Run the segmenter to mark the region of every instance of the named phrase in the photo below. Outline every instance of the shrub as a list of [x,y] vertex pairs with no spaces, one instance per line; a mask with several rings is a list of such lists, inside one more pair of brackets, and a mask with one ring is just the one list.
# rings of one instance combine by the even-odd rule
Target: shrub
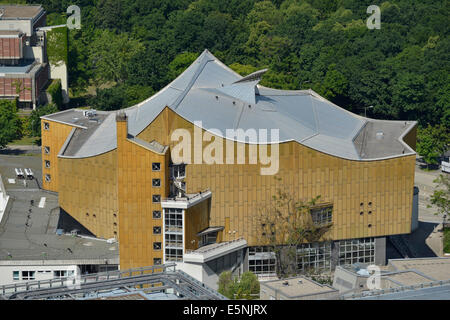
[[61,109],[63,102],[62,88],[60,79],[54,79],[47,89],[47,91],[50,95],[52,99],[52,103],[53,103],[60,109]]

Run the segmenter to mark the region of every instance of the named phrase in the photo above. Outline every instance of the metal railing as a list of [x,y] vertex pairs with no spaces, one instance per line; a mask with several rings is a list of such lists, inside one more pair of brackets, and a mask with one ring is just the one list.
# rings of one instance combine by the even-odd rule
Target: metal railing
[[230,245],[236,242],[244,240],[244,238],[243,237],[239,237],[239,238],[225,242],[218,243],[217,245],[211,248],[206,249],[202,249],[205,247],[201,247],[197,249],[193,250],[185,250],[185,253],[192,254],[204,254]]
[[197,198],[202,198],[203,195],[211,191],[208,189],[204,190],[206,191],[202,191],[198,193],[191,195],[186,194],[182,197],[175,197],[177,196],[172,197],[162,198],[161,202],[162,201],[176,201],[174,202],[181,201],[188,201],[193,200]]
[[59,278],[46,280],[31,281],[7,285],[0,286],[0,295],[6,295],[25,291],[52,288],[64,287],[97,282],[101,281],[118,279],[148,274],[152,274],[163,273],[170,268],[175,268],[176,264],[174,263],[168,263],[168,264],[122,270],[109,271],[93,274],[83,275],[77,278],[73,276]]
[[414,290],[418,289],[435,287],[450,284],[450,279],[448,280],[442,280],[422,283],[420,284],[406,286],[402,286],[394,288],[389,288],[377,290],[367,291],[363,291],[363,292],[344,295],[342,297],[345,299],[361,298],[366,297],[376,296],[393,293],[404,292],[410,290]]

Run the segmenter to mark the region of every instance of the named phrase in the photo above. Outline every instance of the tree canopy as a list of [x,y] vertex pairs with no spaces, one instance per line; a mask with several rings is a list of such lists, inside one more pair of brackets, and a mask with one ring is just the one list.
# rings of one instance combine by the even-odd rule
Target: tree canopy
[[19,118],[16,112],[16,100],[0,100],[0,148],[6,147],[8,143],[20,137],[21,127],[21,123]]
[[246,299],[248,300],[257,298],[260,292],[260,285],[258,279],[256,275],[249,271],[243,273],[240,279],[233,277],[231,271],[225,271],[220,274],[219,278],[218,287],[219,285],[218,292],[230,299]]
[[[85,94],[92,84],[121,93],[129,86],[147,87],[149,92],[158,91],[177,76],[197,56],[206,48],[228,65],[234,66],[236,71],[246,74],[253,70],[269,68],[260,84],[282,89],[312,89],[343,108],[361,114],[366,106],[374,106],[366,115],[372,118],[418,120],[422,127],[441,125],[450,128],[450,46],[448,17],[450,13],[449,1],[432,0],[424,2],[401,0],[382,1],[379,5],[381,9],[381,29],[367,29],[367,8],[372,2],[355,0],[232,0],[228,1],[212,0],[74,0],[32,0],[28,2],[41,3],[49,14],[48,24],[60,24],[68,5],[75,4],[81,8],[81,30],[69,30],[69,67],[71,92]],[[114,107],[126,107],[137,100],[126,99],[121,103],[116,103]],[[111,108],[106,103],[102,108]]]

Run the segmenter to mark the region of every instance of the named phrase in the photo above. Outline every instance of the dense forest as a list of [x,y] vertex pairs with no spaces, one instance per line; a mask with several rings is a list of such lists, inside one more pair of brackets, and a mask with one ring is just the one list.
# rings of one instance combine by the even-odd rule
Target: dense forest
[[[367,117],[389,119],[418,120],[422,129],[432,125],[429,135],[447,136],[450,125],[450,42],[449,33],[450,1],[428,0],[424,1],[404,0],[377,1],[371,0],[275,0],[269,1],[241,0],[37,0],[26,2],[42,4],[48,13],[47,25],[65,24],[68,16],[66,9],[74,3],[81,8],[81,29],[69,30],[68,51],[70,88],[73,106],[87,105],[104,110],[112,110],[134,105],[161,89],[187,67],[205,48],[242,75],[264,68],[269,68],[261,84],[269,87],[288,89],[312,89],[340,106],[362,115],[365,107],[375,106],[367,110]],[[367,7],[374,4],[381,8],[381,29],[370,29],[365,25],[368,18]]]

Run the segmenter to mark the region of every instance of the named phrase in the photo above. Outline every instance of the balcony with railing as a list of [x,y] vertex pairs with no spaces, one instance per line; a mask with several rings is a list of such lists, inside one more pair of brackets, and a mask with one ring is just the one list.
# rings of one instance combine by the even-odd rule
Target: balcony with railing
[[187,209],[205,200],[210,198],[212,196],[212,192],[208,190],[194,194],[186,194],[182,197],[174,196],[176,197],[162,198],[161,203],[162,208],[172,208]]

